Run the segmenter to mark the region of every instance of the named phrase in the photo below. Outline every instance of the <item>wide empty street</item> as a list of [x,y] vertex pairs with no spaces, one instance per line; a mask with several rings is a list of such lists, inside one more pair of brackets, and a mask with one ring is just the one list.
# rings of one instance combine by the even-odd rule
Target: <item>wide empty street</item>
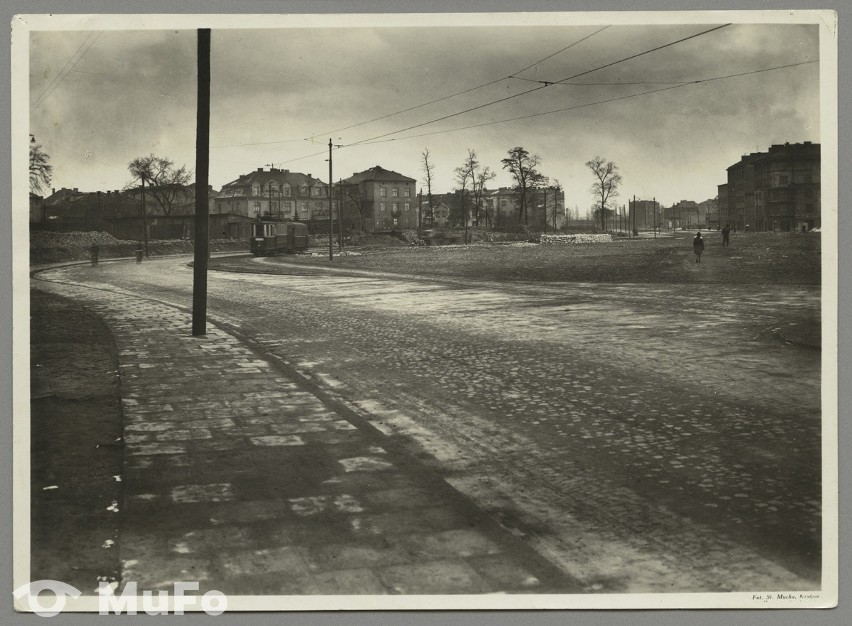
[[[245,257],[245,269],[276,267],[280,274],[209,272],[210,320],[237,332],[259,355],[298,372],[330,398],[345,404],[401,445],[547,559],[591,589],[616,592],[708,591],[818,588],[821,563],[820,350],[811,337],[820,320],[819,287],[797,286],[481,282],[314,268]],[[192,270],[185,256],[134,263],[124,261],[59,268],[39,273],[39,280],[71,283],[189,307],[192,301]]]

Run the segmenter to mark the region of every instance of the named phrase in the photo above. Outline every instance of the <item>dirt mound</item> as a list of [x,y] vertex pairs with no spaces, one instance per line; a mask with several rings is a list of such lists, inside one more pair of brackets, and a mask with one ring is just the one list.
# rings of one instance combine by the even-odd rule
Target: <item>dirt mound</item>
[[65,233],[41,231],[31,231],[30,236],[30,248],[65,248],[74,247],[89,248],[93,245],[106,246],[111,246],[123,244],[135,244],[135,242],[123,241],[117,239],[108,233],[99,231],[69,232]]

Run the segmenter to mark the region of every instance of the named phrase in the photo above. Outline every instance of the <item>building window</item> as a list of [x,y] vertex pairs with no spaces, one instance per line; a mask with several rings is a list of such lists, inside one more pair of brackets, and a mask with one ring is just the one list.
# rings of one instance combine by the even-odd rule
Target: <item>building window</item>
[[254,196],[256,196],[260,195],[260,186],[258,183],[254,183],[251,188],[253,197]]
[[394,187],[393,189],[392,187],[392,196],[394,197],[398,197],[398,188]]
[[320,196],[321,194],[321,188],[319,187],[313,187],[312,190],[312,195],[316,197]]
[[406,203],[408,202],[404,203],[404,209],[405,211],[409,211],[410,209],[410,203]]
[[308,209],[308,204],[305,202],[301,202],[299,208],[302,213],[307,213]]
[[406,187],[404,189],[404,196],[406,197],[410,197],[411,193],[411,192],[410,188]]
[[291,190],[289,186],[289,185],[284,184],[286,185],[282,185],[281,190],[281,194],[285,196],[290,196],[291,194]]
[[284,204],[284,208],[285,212],[289,214],[293,211],[293,202],[289,201],[285,201]]
[[260,213],[261,207],[261,203],[259,202],[254,202],[253,205],[253,211],[256,213]]
[[380,210],[380,212],[385,212],[386,208],[385,203],[383,202],[379,204]]
[[309,194],[309,188],[305,186],[304,186],[300,188],[300,195],[303,196],[308,196]]
[[387,192],[386,188],[382,187],[381,189],[380,187],[380,197],[386,197],[387,193]]

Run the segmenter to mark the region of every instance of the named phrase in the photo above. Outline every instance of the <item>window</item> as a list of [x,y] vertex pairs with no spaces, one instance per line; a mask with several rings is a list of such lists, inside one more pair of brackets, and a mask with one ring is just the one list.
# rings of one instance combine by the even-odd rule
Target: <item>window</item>
[[405,211],[409,211],[410,209],[410,203],[406,203],[408,202],[404,203],[404,209]]
[[387,193],[387,192],[386,188],[382,187],[381,189],[380,187],[380,197],[386,197]]
[[397,190],[399,189],[395,187],[393,188],[392,189],[392,196],[394,197],[398,197],[399,190]]
[[385,203],[383,202],[379,204],[380,210],[380,212],[385,212],[386,208]]
[[285,196],[289,196],[291,195],[291,191],[290,186],[285,184],[286,185],[282,185],[281,190],[281,194]]
[[406,187],[404,189],[404,196],[406,197],[410,197],[411,193],[411,192],[410,188]]
[[252,186],[252,192],[251,192],[253,196],[257,196],[260,195],[260,185],[257,183],[253,183]]
[[253,205],[253,211],[256,213],[260,213],[261,207],[261,203],[259,202],[254,202]]
[[300,195],[303,196],[308,196],[309,194],[309,188],[306,186],[304,186],[300,188]]
[[284,204],[284,208],[285,212],[289,214],[293,211],[293,202],[289,201],[285,201]]
[[312,190],[312,195],[316,197],[321,195],[321,188],[319,187],[313,187]]
[[308,208],[308,206],[307,202],[301,202],[299,208],[299,209],[303,214],[307,212]]

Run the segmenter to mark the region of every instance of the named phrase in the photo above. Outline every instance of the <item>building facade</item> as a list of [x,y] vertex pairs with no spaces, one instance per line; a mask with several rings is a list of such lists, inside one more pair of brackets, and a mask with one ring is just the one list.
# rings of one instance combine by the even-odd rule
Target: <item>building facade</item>
[[777,231],[806,230],[821,227],[820,214],[820,144],[805,143],[772,145],[766,153],[753,153],[743,156],[740,161],[727,168],[727,183],[719,186],[719,223],[740,230]]
[[342,200],[344,229],[365,232],[392,231],[417,228],[419,216],[419,201],[416,188],[416,180],[405,175],[377,166],[354,174],[339,183]]
[[663,212],[659,202],[652,200],[633,199],[628,202],[628,220],[630,229],[638,231],[660,229],[665,227],[669,227],[664,218]]
[[266,216],[273,216],[283,219],[295,220],[307,222],[328,219],[328,185],[311,175],[272,167],[266,170],[261,167],[250,173],[245,174],[223,186],[214,205],[213,214],[240,216],[254,219]]

